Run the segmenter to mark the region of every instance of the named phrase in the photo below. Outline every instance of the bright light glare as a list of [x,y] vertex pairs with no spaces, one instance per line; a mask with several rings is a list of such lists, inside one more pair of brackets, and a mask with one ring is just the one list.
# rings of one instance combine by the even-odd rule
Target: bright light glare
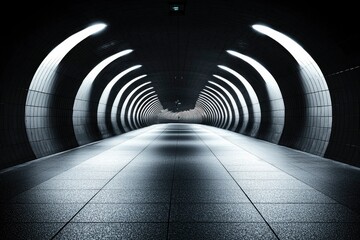
[[[304,92],[306,107],[308,111],[305,121],[310,121],[305,123],[305,126],[311,126],[311,130],[303,130],[306,136],[303,138],[313,138],[314,135],[321,138],[321,144],[325,143],[325,147],[321,148],[321,155],[325,154],[325,153],[330,136],[331,127],[330,127],[324,131],[323,121],[313,121],[313,119],[318,119],[323,118],[321,111],[313,111],[313,109],[325,106],[332,106],[331,105],[331,99],[326,80],[320,68],[313,58],[294,40],[284,34],[264,25],[255,24],[251,27],[259,32],[268,36],[284,47],[293,57],[299,65],[300,78]],[[331,126],[332,121],[332,117],[326,117]],[[331,107],[328,109],[330,109],[327,116],[332,116],[332,112]],[[317,97],[317,96],[320,91],[322,95],[322,98]],[[317,142],[310,144],[316,146]]]
[[[269,27],[262,25],[256,24],[251,27],[261,33],[268,36],[276,41],[284,47],[294,58],[300,66],[301,74],[306,78],[314,78],[320,85],[323,89],[318,89],[318,91],[323,90],[328,90],[327,84],[321,70],[318,65],[312,57],[296,42],[289,37],[284,34],[277,31]],[[307,74],[311,74],[309,75],[306,77]],[[310,81],[309,79],[306,80]]]
[[107,27],[107,25],[103,23],[98,23],[100,24],[95,24],[89,27],[90,30],[91,28],[94,32],[95,33],[99,32],[103,30]]
[[67,53],[79,43],[89,36],[98,32],[106,27],[106,24],[95,24],[76,33],[72,35],[65,40],[52,50],[45,58],[40,65],[35,73],[30,85],[30,89],[39,90],[36,88],[41,88],[41,92],[51,92],[55,79],[56,70],[60,61],[64,58]]
[[[51,95],[53,95],[55,91],[55,84],[58,65],[63,59],[75,46],[88,37],[102,30],[106,27],[106,24],[100,23],[86,28],[72,35],[63,41],[52,50],[43,60],[37,69],[30,84],[25,105],[26,106],[25,111],[27,117],[30,118],[39,113],[33,110],[34,107],[39,107],[44,116],[49,117],[50,115],[47,111],[51,110],[50,101],[44,101],[36,96],[39,92]],[[38,136],[43,136],[43,128],[38,128],[32,124],[39,121],[25,121],[27,134],[30,143],[36,157],[41,157],[43,153],[41,149],[47,148],[47,141],[39,141]],[[48,128],[48,136],[57,135],[52,128]],[[33,99],[38,99],[38,101],[34,103]]]

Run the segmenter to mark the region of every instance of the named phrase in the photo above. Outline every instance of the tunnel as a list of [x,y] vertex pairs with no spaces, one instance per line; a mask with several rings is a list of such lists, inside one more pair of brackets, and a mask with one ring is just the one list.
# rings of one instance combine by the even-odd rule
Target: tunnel
[[0,229],[1,239],[267,239],[357,239],[360,234],[360,182],[359,129],[360,55],[358,25],[358,11],[351,1],[317,4],[312,1],[293,2],[256,0],[136,0],[77,0],[44,2],[9,2],[1,16],[3,26],[0,74]]

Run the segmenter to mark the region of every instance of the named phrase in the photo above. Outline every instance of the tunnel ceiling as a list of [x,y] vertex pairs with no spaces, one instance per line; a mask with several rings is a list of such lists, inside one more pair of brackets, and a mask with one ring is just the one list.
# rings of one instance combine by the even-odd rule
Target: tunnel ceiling
[[[135,49],[131,57],[131,64],[143,64],[142,72],[148,74],[148,80],[152,82],[155,89],[164,108],[174,111],[179,111],[193,108],[200,92],[212,75],[222,71],[217,68],[218,64],[229,65],[234,64],[232,58],[226,53],[226,49],[233,49],[256,56],[262,56],[263,49],[271,48],[262,37],[251,29],[251,24],[262,23],[270,24],[280,30],[285,27],[288,31],[290,24],[295,32],[308,26],[310,30],[303,34],[310,34],[313,26],[321,26],[345,51],[348,36],[355,17],[351,13],[341,18],[334,18],[333,14],[342,10],[339,6],[326,6],[318,7],[301,2],[295,5],[291,2],[285,4],[278,1],[243,1],[216,1],[212,0],[202,1],[156,1],[143,0],[139,1],[71,1],[51,2],[43,4],[34,3],[30,6],[10,6],[14,18],[22,19],[19,23],[15,22],[4,28],[8,30],[9,37],[5,45],[21,44],[24,39],[31,38],[44,31],[48,31],[48,37],[64,38],[68,35],[94,23],[101,22],[108,24],[106,31],[96,36],[97,46],[91,49],[94,55],[99,57],[99,61],[105,56],[127,48]],[[184,6],[184,12],[171,12],[171,7],[174,2]],[[281,68],[281,64],[273,63],[272,69],[275,73],[277,68]],[[175,110],[175,103],[178,99],[182,104]],[[113,71],[120,72],[118,68],[112,68]],[[9,50],[14,48],[5,48],[4,52]],[[329,31],[330,27],[335,30]]]

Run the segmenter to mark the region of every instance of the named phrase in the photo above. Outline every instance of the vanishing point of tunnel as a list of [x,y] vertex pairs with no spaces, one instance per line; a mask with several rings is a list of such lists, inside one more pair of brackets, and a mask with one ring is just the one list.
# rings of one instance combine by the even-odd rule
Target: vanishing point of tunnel
[[9,2],[3,5],[0,82],[0,239],[8,240],[85,239],[182,239],[242,239],[351,240],[360,238],[360,163],[359,148],[360,36],[358,30],[358,10],[351,1],[317,3],[313,1],[221,0],[66,0],[43,2]]

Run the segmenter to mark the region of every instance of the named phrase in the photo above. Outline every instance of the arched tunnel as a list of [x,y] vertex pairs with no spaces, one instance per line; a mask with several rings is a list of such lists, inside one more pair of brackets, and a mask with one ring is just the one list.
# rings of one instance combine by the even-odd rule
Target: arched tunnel
[[3,22],[2,55],[0,86],[0,214],[2,239],[334,239],[356,239],[360,234],[360,182],[359,129],[360,55],[357,10],[352,3],[342,2],[317,5],[312,2],[187,0],[79,1],[11,3],[4,10],[11,14],[0,16]]

